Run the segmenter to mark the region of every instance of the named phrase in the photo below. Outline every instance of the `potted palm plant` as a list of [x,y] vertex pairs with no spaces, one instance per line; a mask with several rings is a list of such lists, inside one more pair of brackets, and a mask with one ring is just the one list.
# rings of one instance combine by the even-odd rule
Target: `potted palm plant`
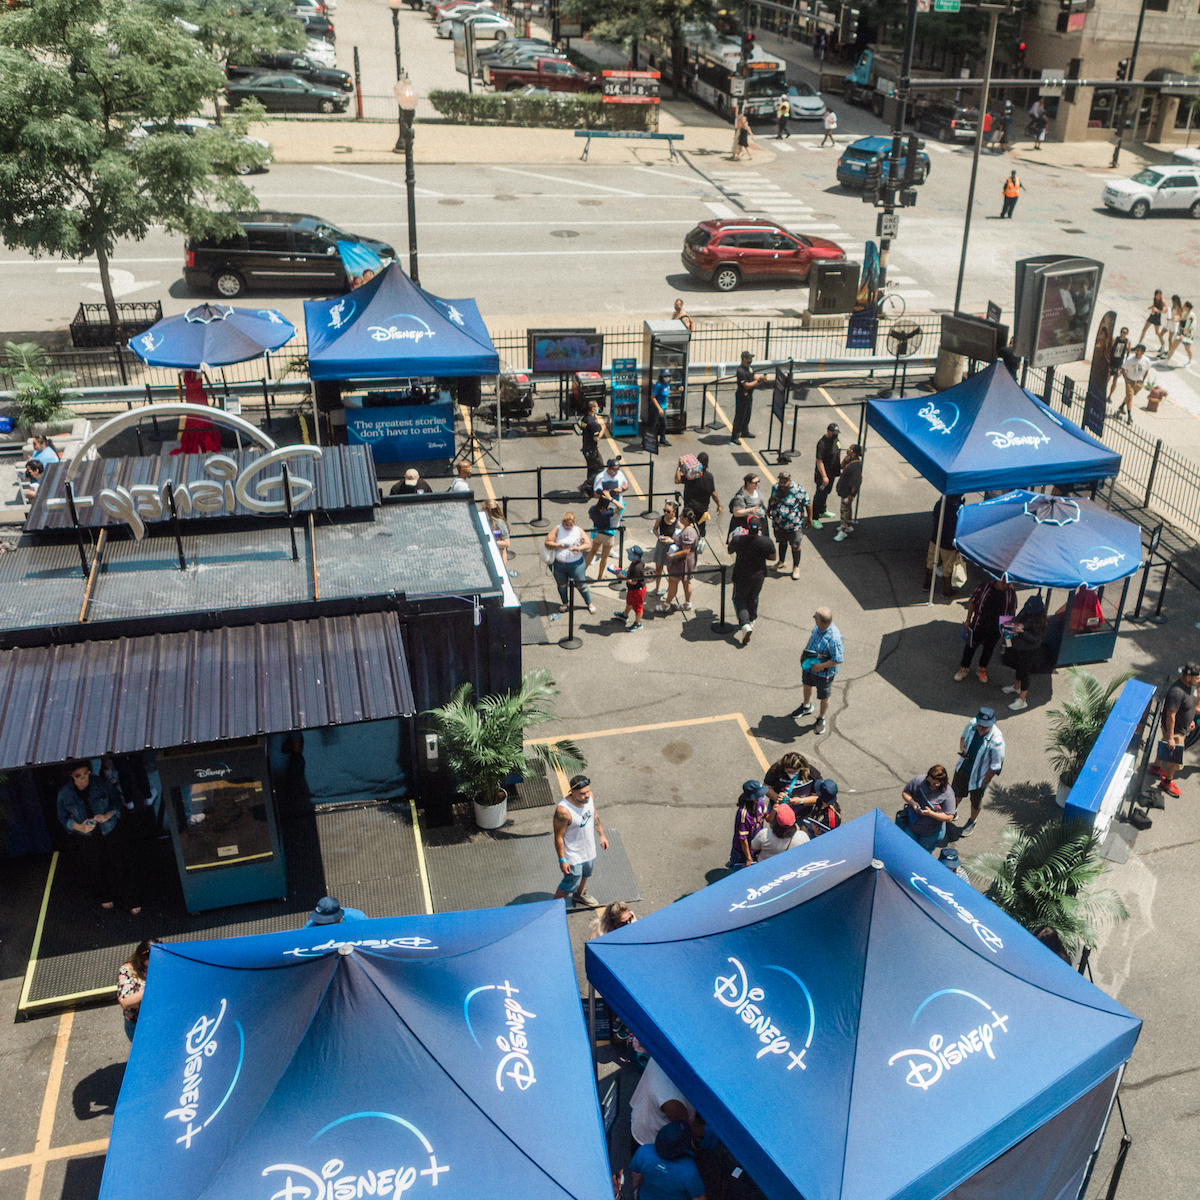
[[473,800],[476,823],[483,829],[501,828],[507,820],[507,794],[503,785],[512,776],[526,777],[538,763],[550,769],[572,773],[586,768],[586,760],[576,744],[568,739],[551,742],[525,743],[526,730],[558,719],[550,705],[559,692],[548,670],[536,670],[523,675],[519,689],[475,699],[470,683],[459,686],[445,705],[423,713],[424,727],[438,735],[441,755],[456,778],[460,792]]
[[1058,709],[1049,711],[1051,733],[1047,747],[1058,782],[1056,801],[1060,807],[1065,807],[1066,799],[1080,772],[1115,703],[1117,691],[1136,673],[1131,670],[1118,675],[1105,686],[1089,671],[1072,666],[1066,672],[1073,686],[1073,697]]
[[37,343],[17,343],[9,341],[4,344],[12,375],[12,398],[15,404],[16,424],[30,433],[44,434],[56,432],[55,424],[73,416],[73,412],[65,405],[65,387],[72,377],[69,372],[50,372],[47,354]]
[[1004,850],[980,853],[964,860],[963,865],[977,886],[984,887],[986,896],[1032,933],[1043,937],[1048,929],[1054,932],[1068,953],[1075,956],[1084,944],[1094,948],[1102,927],[1129,917],[1124,903],[1113,889],[1092,886],[1110,869],[1098,855],[1098,839],[1094,829],[1082,823],[1054,821],[1031,833],[1011,828],[1003,831]]

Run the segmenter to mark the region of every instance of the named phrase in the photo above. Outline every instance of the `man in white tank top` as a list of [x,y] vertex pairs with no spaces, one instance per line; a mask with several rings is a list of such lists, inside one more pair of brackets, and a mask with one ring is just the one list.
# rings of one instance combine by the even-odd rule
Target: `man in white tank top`
[[592,875],[597,838],[602,849],[607,851],[608,843],[597,813],[589,779],[586,775],[576,775],[569,780],[570,792],[556,808],[553,823],[554,838],[561,876],[553,898],[594,908],[600,907],[600,903],[586,891],[587,878]]

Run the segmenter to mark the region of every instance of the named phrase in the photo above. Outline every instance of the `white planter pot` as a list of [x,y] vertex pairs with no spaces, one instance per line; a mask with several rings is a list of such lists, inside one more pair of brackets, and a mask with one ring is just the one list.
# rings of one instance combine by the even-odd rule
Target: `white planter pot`
[[502,792],[503,798],[499,803],[488,805],[480,804],[477,800],[473,801],[474,813],[476,823],[479,828],[489,830],[502,828],[507,820],[507,795]]
[[1071,791],[1071,786],[1066,785],[1059,783],[1057,787],[1055,799],[1057,804],[1060,809],[1065,809],[1067,800]]

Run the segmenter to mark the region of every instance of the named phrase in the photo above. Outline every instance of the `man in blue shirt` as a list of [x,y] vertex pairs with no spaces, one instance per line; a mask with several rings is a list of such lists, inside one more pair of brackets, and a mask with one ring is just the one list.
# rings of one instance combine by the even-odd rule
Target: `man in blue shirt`
[[834,678],[844,658],[843,636],[833,622],[830,608],[821,607],[814,614],[815,625],[802,655],[803,702],[796,715],[804,716],[814,712],[810,699],[815,686],[820,706],[819,715],[814,732],[820,735],[826,731],[826,716]]
[[118,901],[136,916],[142,910],[135,894],[135,878],[128,868],[125,841],[122,831],[118,833],[122,804],[117,790],[104,779],[93,776],[90,760],[78,760],[67,764],[69,779],[56,796],[56,816],[69,836],[68,851],[74,858],[79,872],[86,878],[103,908],[111,910]]
[[688,1121],[678,1120],[669,1123],[658,1132],[653,1145],[641,1145],[630,1162],[631,1181],[635,1195],[640,1193],[640,1200],[705,1200],[704,1185],[693,1156],[695,1148],[710,1148],[716,1145],[715,1135],[705,1129],[698,1142],[694,1140],[694,1129]]
[[336,898],[327,896],[319,900],[310,919],[305,924],[304,928],[339,923],[347,921],[367,920],[365,913],[359,910],[347,907],[343,908]]
[[665,437],[666,429],[665,417],[669,402],[671,389],[670,384],[670,373],[666,370],[662,370],[657,381],[653,386],[651,394],[651,410],[655,424],[655,430],[660,446],[670,446]]

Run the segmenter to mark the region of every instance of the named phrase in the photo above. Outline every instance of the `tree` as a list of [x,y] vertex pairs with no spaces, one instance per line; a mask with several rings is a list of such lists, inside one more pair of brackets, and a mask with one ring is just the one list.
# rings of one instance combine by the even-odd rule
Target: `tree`
[[1001,835],[1007,849],[1002,852],[983,852],[962,862],[969,875],[987,885],[985,895],[1032,933],[1054,932],[1068,953],[1074,954],[1083,943],[1094,948],[1101,928],[1129,916],[1122,899],[1113,889],[1092,887],[1110,868],[1098,856],[1098,837],[1093,829],[1079,822],[1052,822],[1031,833],[1009,828]]
[[154,224],[193,235],[231,236],[238,230],[233,211],[258,207],[253,192],[232,177],[212,174],[214,167],[244,151],[223,144],[227,139],[156,135],[130,140],[135,127],[144,121],[162,125],[193,113],[222,86],[222,70],[184,28],[146,0],[38,0],[32,8],[0,13],[0,236],[7,245],[77,259],[95,255],[110,321],[117,322],[108,261],[120,238],[143,239]]
[[671,46],[673,86],[678,90],[682,86],[684,65],[684,30],[690,26],[702,27],[710,24],[717,7],[713,0],[562,0],[563,14],[578,19],[587,18],[592,32],[604,39],[623,45],[648,40]]

